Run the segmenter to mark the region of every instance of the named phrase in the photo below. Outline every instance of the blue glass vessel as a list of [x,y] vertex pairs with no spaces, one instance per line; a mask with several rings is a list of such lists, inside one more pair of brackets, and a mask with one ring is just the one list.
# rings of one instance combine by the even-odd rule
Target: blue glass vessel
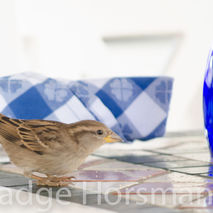
[[204,79],[203,94],[203,106],[204,118],[204,122],[206,130],[207,137],[209,142],[209,146],[211,153],[212,157],[213,155],[213,49],[212,49],[209,54],[209,56],[207,62],[206,71]]

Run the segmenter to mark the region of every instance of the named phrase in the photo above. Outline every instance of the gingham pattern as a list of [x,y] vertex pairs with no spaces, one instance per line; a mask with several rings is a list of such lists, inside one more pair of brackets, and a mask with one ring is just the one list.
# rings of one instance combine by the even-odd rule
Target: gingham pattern
[[21,73],[23,74],[14,75],[0,78],[0,111],[6,115],[14,118],[29,119],[41,119],[61,121],[66,123],[70,123],[85,119],[97,120],[104,123],[127,141],[131,141],[135,139],[145,140],[156,137],[163,136],[165,129],[172,87],[173,79],[166,77],[158,77],[116,78],[95,80],[73,81],[68,81],[58,80],[31,73]]

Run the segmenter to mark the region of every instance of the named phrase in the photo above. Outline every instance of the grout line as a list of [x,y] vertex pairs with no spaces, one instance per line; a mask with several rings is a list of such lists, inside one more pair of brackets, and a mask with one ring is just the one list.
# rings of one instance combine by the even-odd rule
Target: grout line
[[[208,193],[204,194],[202,194],[204,195],[198,198],[193,199],[188,203],[192,202],[196,202],[195,201],[203,199],[207,197],[208,197]],[[181,204],[176,207],[177,208],[183,209],[182,208],[184,207],[181,207]],[[184,205],[186,205],[185,203]],[[182,204],[182,206],[183,206],[183,205]],[[196,208],[197,208],[197,207],[196,206]],[[198,208],[199,208],[199,207],[198,206]]]
[[[145,181],[149,180],[153,178],[157,178],[156,177],[165,175],[165,173],[160,173],[156,174],[148,178],[144,179],[137,179],[139,180],[134,182],[138,182],[132,185],[131,186],[132,187],[143,183],[147,183]],[[121,187],[120,189],[124,189],[130,187],[130,186],[123,186],[125,187]],[[111,193],[113,193],[112,191]]]

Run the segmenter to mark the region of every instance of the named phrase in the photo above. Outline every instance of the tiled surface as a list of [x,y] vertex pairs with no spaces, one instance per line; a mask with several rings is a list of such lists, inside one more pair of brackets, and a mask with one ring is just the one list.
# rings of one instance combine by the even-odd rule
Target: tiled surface
[[[102,147],[91,156],[87,160],[77,171],[72,173],[77,179],[68,187],[60,188],[54,187],[45,189],[37,186],[28,179],[21,175],[21,170],[9,163],[6,155],[1,151],[0,156],[4,156],[0,160],[0,186],[12,188],[16,191],[23,189],[29,193],[35,194],[43,190],[40,195],[52,197],[56,200],[59,190],[64,190],[65,194],[70,192],[71,196],[63,196],[59,199],[66,201],[79,204],[78,208],[84,212],[86,206],[94,210],[106,212],[126,212],[137,213],[142,211],[146,213],[153,212],[161,213],[190,212],[213,212],[213,164],[210,159],[207,142],[205,138],[198,134],[193,135],[179,134],[175,135],[171,135],[164,138],[155,139],[145,143],[141,142],[135,142],[132,144],[116,144],[109,146]],[[47,193],[49,189],[53,190],[51,195]],[[65,207],[61,203],[61,209],[65,211]]]

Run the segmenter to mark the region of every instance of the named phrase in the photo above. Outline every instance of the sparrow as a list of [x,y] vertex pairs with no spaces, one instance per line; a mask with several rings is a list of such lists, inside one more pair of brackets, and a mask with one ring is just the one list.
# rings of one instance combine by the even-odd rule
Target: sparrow
[[[74,177],[64,176],[78,169],[88,156],[98,148],[106,143],[118,142],[122,142],[122,139],[110,129],[100,122],[92,120],[84,120],[74,123],[68,124],[60,122],[47,120],[34,120],[14,119],[0,114],[0,142],[7,153],[12,163],[23,170],[23,175],[36,180],[37,185],[58,186],[63,186],[67,185],[72,181]],[[36,175],[35,172],[43,174],[43,176]]]

